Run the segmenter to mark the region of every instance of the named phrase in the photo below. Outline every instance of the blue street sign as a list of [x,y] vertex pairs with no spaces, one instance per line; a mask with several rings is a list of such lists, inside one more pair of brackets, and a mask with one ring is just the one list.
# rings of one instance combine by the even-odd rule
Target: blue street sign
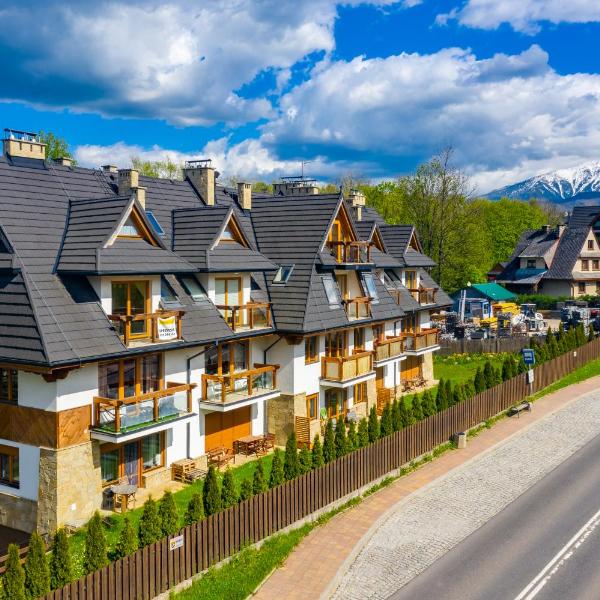
[[533,349],[529,349],[527,348],[521,350],[524,362],[526,365],[530,366],[535,364],[535,354]]

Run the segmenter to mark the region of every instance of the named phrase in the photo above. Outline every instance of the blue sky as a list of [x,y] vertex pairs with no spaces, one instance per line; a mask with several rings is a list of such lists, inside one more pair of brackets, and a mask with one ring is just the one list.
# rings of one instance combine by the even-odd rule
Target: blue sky
[[261,0],[222,0],[188,3],[179,0],[112,2],[63,2],[26,0],[4,3],[0,9],[0,113],[3,127],[52,130],[68,140],[82,165],[96,166],[108,162],[125,166],[134,155],[156,160],[169,155],[176,161],[210,155],[223,175],[268,180],[298,172],[301,159],[310,161],[307,171],[321,180],[334,180],[347,173],[375,180],[408,172],[448,144],[455,148],[455,160],[481,192],[539,173],[597,160],[600,155],[600,61],[596,45],[600,32],[600,3],[583,0],[420,0],[358,2]]

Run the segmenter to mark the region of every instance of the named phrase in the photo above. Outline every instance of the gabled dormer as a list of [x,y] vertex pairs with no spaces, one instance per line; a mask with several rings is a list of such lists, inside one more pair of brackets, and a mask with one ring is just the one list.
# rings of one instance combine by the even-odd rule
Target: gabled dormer
[[367,265],[372,266],[370,249],[371,247],[371,242],[360,239],[355,229],[345,203],[341,200],[328,228],[325,241],[324,239],[322,252],[327,252],[333,261],[329,257],[325,256],[323,260],[324,264],[333,264],[337,267],[343,268],[347,266],[354,268],[360,265]]

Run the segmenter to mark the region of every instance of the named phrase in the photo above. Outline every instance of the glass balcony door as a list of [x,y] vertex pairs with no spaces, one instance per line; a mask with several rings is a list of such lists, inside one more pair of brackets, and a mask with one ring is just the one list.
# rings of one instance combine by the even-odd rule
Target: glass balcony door
[[[150,312],[150,304],[149,281],[112,281],[112,313],[118,315],[124,315],[133,316],[141,314],[146,314]],[[146,337],[149,335],[148,330],[148,320],[131,321],[131,337]]]
[[[243,304],[242,291],[242,282],[240,277],[233,277],[231,278],[215,278],[215,304],[218,306],[238,306]],[[233,320],[235,317],[235,325],[241,325],[242,311],[238,311],[224,310],[224,317],[230,326],[233,324]]]

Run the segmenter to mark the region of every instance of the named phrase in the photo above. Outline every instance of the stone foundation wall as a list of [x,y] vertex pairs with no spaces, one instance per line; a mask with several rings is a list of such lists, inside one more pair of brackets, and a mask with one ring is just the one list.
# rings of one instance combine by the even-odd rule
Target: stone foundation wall
[[28,532],[32,532],[36,529],[37,519],[37,504],[35,501],[3,493],[0,496],[0,525],[2,525]]
[[367,380],[367,415],[373,406],[377,407],[377,394],[376,383],[375,379]]
[[299,394],[291,395],[282,394],[277,398],[268,401],[267,410],[267,420],[268,432],[275,433],[275,444],[284,446],[289,435],[294,430],[295,420],[294,416],[307,416],[306,407],[306,395],[304,392]]
[[155,488],[163,489],[165,484],[171,481],[171,467],[162,467],[164,468],[155,469],[143,474],[142,476],[142,480],[144,488],[151,490]]

